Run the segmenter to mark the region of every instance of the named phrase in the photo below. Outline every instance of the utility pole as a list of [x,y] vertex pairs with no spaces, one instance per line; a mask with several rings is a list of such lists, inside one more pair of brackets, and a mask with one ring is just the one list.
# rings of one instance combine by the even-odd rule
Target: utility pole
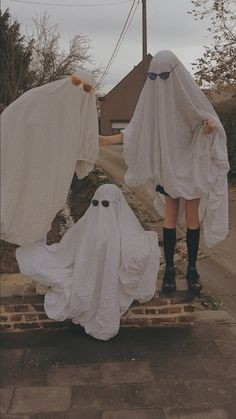
[[146,61],[147,53],[147,21],[146,4],[146,0],[142,0],[142,35],[143,53],[143,61]]

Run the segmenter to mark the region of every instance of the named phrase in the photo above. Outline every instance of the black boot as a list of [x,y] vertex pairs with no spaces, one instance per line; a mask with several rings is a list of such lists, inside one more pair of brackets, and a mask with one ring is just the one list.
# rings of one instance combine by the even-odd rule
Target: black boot
[[202,290],[202,286],[199,280],[199,275],[196,269],[196,267],[191,267],[189,266],[187,270],[187,274],[186,276],[188,284],[189,289],[193,294],[198,295],[199,295],[201,290]]
[[200,232],[200,228],[196,228],[198,229],[187,229],[186,241],[187,245],[188,253],[188,265],[186,277],[187,279],[189,289],[193,294],[198,295],[202,289],[202,286],[199,280],[199,275],[196,268],[196,264],[199,245]]
[[173,267],[166,267],[166,268],[163,279],[162,291],[166,293],[171,293],[175,291],[176,291],[175,270],[175,268]]
[[164,226],[163,231],[163,238],[164,252],[166,264],[166,269],[164,275],[162,289],[163,292],[167,293],[171,293],[175,291],[176,289],[175,273],[174,262],[174,254],[176,242],[176,229],[174,228],[165,228]]

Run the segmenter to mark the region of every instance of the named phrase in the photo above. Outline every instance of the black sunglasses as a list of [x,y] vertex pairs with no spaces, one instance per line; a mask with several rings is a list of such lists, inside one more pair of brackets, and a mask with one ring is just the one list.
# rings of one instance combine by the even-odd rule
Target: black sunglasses
[[176,66],[174,66],[172,70],[169,72],[153,73],[155,72],[148,72],[147,75],[150,80],[156,80],[158,75],[160,79],[165,80],[169,78],[170,73],[174,70]]
[[[109,201],[105,200],[102,200],[101,203],[104,207],[109,207]],[[99,201],[95,199],[94,198],[91,202],[93,206],[97,206],[99,205]]]

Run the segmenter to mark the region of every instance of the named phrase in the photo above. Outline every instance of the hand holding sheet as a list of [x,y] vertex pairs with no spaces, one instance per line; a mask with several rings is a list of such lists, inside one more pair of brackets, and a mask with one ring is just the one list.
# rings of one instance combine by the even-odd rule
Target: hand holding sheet
[[215,125],[213,121],[208,119],[209,120],[205,120],[203,123],[203,130],[206,135],[211,134],[215,127]]

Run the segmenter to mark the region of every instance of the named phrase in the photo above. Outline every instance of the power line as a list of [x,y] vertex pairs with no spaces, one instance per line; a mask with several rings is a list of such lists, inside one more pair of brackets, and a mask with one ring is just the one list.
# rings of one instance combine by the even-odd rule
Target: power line
[[40,2],[36,2],[28,0],[8,0],[6,1],[12,2],[28,4],[33,5],[53,6],[64,7],[91,7],[110,6],[118,5],[122,4],[129,3],[133,0],[126,0],[113,2],[96,4],[72,4],[60,3]]
[[138,1],[131,17],[123,33],[122,37],[118,46],[112,59],[112,56],[109,62],[111,63],[106,67],[108,67],[105,71],[104,78],[105,76],[109,70],[114,61],[117,54],[119,50],[123,40],[129,28],[134,16],[138,6],[140,2],[140,0],[138,0]]
[[135,14],[137,9],[140,2],[140,0],[137,0],[137,3],[132,16],[131,17],[128,23],[125,31],[123,35],[122,40],[123,40],[129,28]]
[[133,14],[130,19],[128,23],[128,20],[135,2],[135,0],[134,1],[130,11],[125,23],[118,41],[111,57],[100,79],[98,83],[96,84],[100,84],[104,79],[107,75],[110,68],[113,63],[116,56],[119,50],[123,40],[126,34],[134,16],[138,6],[140,2],[140,0],[138,0],[138,1],[134,10]]
[[135,3],[136,0],[133,0],[133,3],[127,17],[121,33],[115,47],[110,59],[100,79],[97,84],[98,85],[102,82],[107,75],[108,73],[108,71],[113,63],[116,56],[123,40],[128,29],[134,16],[138,6],[140,2],[140,0],[138,0],[138,1],[131,17],[131,14],[134,7]]

